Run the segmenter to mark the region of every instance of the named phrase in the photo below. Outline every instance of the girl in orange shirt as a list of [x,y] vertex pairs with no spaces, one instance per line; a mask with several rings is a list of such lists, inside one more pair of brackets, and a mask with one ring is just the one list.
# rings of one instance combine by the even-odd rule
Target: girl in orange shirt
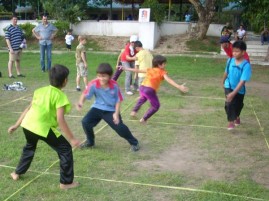
[[182,92],[184,93],[188,92],[189,89],[182,84],[183,85],[179,85],[174,81],[167,75],[167,71],[165,69],[166,63],[167,61],[165,57],[160,55],[158,55],[153,58],[152,64],[153,67],[146,70],[142,70],[130,68],[123,67],[123,70],[136,72],[139,73],[146,73],[146,76],[139,89],[140,93],[140,97],[132,111],[130,115],[134,117],[135,117],[137,113],[140,108],[147,100],[150,102],[151,106],[140,120],[141,123],[145,123],[151,116],[159,110],[160,104],[156,91],[157,92],[161,83],[164,79],[171,85],[177,88]]

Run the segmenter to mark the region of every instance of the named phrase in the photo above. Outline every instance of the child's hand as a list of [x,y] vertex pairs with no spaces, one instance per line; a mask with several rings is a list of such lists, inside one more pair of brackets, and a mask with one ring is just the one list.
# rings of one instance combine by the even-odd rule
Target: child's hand
[[12,134],[18,127],[15,125],[11,125],[13,126],[9,127],[8,132],[10,134]]
[[190,90],[189,89],[188,87],[185,87],[185,83],[181,85],[180,86],[179,90],[184,93],[186,93]]
[[233,93],[229,93],[226,97],[226,102],[231,102],[233,100],[234,96],[234,94]]
[[81,144],[80,141],[74,138],[70,140],[70,143],[72,147],[77,147]]
[[115,113],[113,113],[113,122],[117,125],[118,125],[120,120],[119,119],[119,115]]
[[76,109],[79,111],[81,111],[83,105],[79,103],[76,104]]

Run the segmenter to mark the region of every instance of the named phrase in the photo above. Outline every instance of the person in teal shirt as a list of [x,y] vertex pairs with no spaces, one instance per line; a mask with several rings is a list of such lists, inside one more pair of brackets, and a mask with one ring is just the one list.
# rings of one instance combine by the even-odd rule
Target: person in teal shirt
[[252,73],[251,66],[250,64],[244,57],[247,48],[244,41],[236,41],[233,45],[233,58],[228,59],[223,77],[222,81],[226,98],[225,105],[225,110],[227,115],[228,125],[227,130],[231,130],[235,128],[235,126],[239,126],[241,123],[240,118],[240,114],[243,108],[244,104],[243,102],[246,91],[245,83],[249,81],[251,77]]
[[[57,152],[60,162],[60,189],[66,189],[73,188],[79,185],[79,183],[73,181],[74,177],[72,146],[78,146],[80,143],[74,136],[67,124],[64,118],[64,114],[69,112],[71,108],[70,103],[67,97],[61,89],[66,86],[69,73],[69,71],[67,67],[60,65],[55,65],[49,72],[50,85],[48,86],[37,89],[34,93],[32,102],[21,115],[15,124],[11,126],[8,130],[9,133],[13,133],[20,125],[22,127],[26,140],[26,145],[24,146],[20,161],[15,171],[11,173],[12,180],[18,180],[23,173],[24,175],[30,166],[34,156],[38,141],[41,140],[45,141],[49,146]],[[59,126],[64,133],[69,142],[61,135],[57,128]]]

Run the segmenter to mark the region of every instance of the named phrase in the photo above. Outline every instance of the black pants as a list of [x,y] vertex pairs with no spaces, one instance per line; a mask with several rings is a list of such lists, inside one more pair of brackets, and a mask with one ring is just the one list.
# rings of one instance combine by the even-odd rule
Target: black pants
[[73,181],[74,176],[73,165],[73,159],[72,148],[68,141],[62,136],[61,136],[57,138],[53,131],[50,129],[48,136],[45,138],[41,136],[35,134],[28,130],[24,128],[23,127],[23,131],[27,142],[23,149],[22,155],[21,156],[20,161],[15,171],[15,173],[20,175],[26,173],[26,172],[30,166],[32,161],[34,157],[35,151],[37,146],[38,140],[42,140],[47,143],[50,147],[56,151],[60,160],[60,183],[63,184],[71,184]]
[[[241,94],[237,93],[231,102],[225,102],[225,110],[227,115],[227,119],[228,121],[232,121],[236,120],[237,117],[239,117],[244,105],[243,101],[244,99],[244,94]],[[226,96],[234,90],[227,88],[225,88],[225,89],[225,96]]]
[[82,125],[85,133],[87,137],[87,140],[90,145],[94,145],[95,143],[95,137],[93,129],[102,119],[114,130],[116,131],[118,135],[125,139],[132,145],[137,145],[138,143],[137,139],[133,136],[129,129],[122,121],[121,117],[120,115],[120,120],[119,124],[116,125],[113,121],[113,114],[114,112],[109,111],[105,111],[95,108],[91,108],[90,110],[85,116],[82,120]]

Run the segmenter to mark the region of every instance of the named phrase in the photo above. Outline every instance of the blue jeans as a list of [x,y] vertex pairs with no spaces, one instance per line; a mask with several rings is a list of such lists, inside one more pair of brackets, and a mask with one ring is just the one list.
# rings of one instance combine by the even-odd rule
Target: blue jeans
[[[133,80],[132,75],[133,77],[133,73],[130,71],[125,71],[125,90],[126,92],[131,91],[131,86],[133,82],[133,84],[135,91],[138,87],[138,85],[137,80]],[[134,66],[135,62],[122,62],[122,66],[124,67],[133,68],[136,66]]]
[[45,71],[46,67],[45,69],[45,52],[46,50],[47,64],[47,70],[50,70],[51,69],[52,53],[52,44],[48,45],[40,45],[40,58],[41,70],[44,71]]
[[87,139],[87,143],[90,145],[95,145],[95,137],[93,128],[103,119],[113,130],[117,132],[118,135],[126,140],[127,140],[130,145],[136,145],[138,144],[138,140],[133,136],[129,129],[122,121],[121,117],[120,115],[120,120],[119,124],[116,125],[113,121],[113,111],[106,111],[95,108],[91,108],[89,112],[86,114],[82,120],[82,126],[86,135]]

